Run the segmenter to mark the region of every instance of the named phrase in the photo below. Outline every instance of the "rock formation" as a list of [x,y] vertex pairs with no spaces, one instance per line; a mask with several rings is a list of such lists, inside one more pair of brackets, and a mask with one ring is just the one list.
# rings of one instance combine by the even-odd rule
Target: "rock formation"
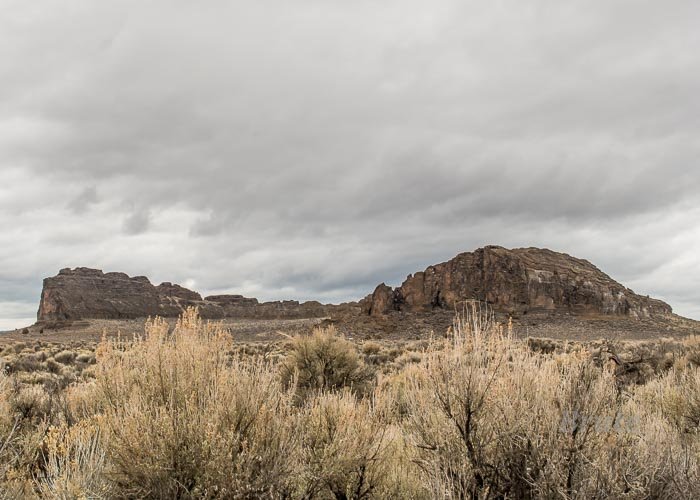
[[37,316],[39,322],[48,321],[86,319],[131,319],[150,316],[176,317],[188,306],[197,306],[201,316],[208,319],[237,318],[263,319],[324,317],[341,308],[351,307],[323,305],[315,301],[302,303],[295,301],[283,301],[259,303],[257,299],[234,295],[219,295],[203,298],[198,293],[168,282],[155,286],[145,277],[130,277],[123,273],[107,272],[85,268],[61,269],[58,275],[44,280],[40,304]]
[[130,277],[123,273],[114,272],[104,273],[99,270],[84,268],[62,269],[57,276],[44,280],[38,315],[39,320],[55,320],[88,318],[111,319],[130,318],[159,315],[162,311],[160,296],[157,290],[146,277]]
[[400,287],[394,289],[383,283],[358,304],[324,305],[317,302],[278,301],[260,303],[257,299],[234,295],[214,295],[203,298],[198,293],[168,282],[155,286],[145,277],[130,277],[126,274],[83,268],[61,270],[57,276],[45,279],[38,314],[38,321],[89,319],[130,319],[149,316],[175,317],[189,306],[197,306],[202,317],[212,319],[230,318],[277,319],[336,317],[372,318],[440,311],[447,314],[468,300],[477,300],[489,303],[498,312],[519,316],[529,313],[591,315],[597,314],[641,318],[671,314],[671,307],[663,302],[638,295],[615,281],[587,261],[545,249],[527,248],[510,250],[492,245],[475,251],[459,254],[450,261],[435,265],[409,276]]
[[671,307],[664,302],[638,295],[615,281],[587,261],[545,249],[525,248],[511,250],[495,246],[489,246],[472,252],[461,253],[449,261],[429,267],[424,271],[409,275],[400,287],[393,289],[383,284],[379,285],[372,294],[361,301],[362,311],[372,316],[386,315],[395,311],[424,312],[439,309],[454,309],[467,300],[478,300],[491,304],[496,311],[517,315],[533,312],[620,315],[639,317],[671,313]]

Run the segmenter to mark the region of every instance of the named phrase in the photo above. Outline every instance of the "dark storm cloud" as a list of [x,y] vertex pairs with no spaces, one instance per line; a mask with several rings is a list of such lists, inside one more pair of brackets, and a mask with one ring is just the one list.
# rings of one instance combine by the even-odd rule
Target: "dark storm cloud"
[[340,300],[362,296],[381,280],[397,285],[408,273],[482,245],[547,246],[588,259],[638,291],[663,296],[686,314],[700,317],[698,260],[700,195],[699,153],[700,101],[694,97],[700,85],[699,4],[689,1],[548,2],[537,0],[499,3],[443,1],[321,2],[242,1],[193,5],[188,2],[74,2],[4,3],[0,17],[0,216],[3,227],[0,264],[5,269],[0,317],[17,317],[18,304],[25,304],[27,318],[35,312],[41,278],[67,266],[92,266],[185,283],[202,291],[234,291],[269,298]]

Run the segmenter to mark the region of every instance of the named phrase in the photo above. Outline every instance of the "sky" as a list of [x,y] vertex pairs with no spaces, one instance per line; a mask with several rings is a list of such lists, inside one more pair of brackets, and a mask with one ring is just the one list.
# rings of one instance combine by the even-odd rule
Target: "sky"
[[239,293],[265,300],[292,299],[336,302],[361,298],[381,282],[398,286],[409,273],[487,244],[546,247],[584,258],[630,288],[668,301],[678,313],[700,320],[700,29],[700,1],[633,0],[506,1],[314,0],[180,1],[0,0],[0,331],[34,322],[43,278],[65,267],[85,266],[183,284],[203,293]]

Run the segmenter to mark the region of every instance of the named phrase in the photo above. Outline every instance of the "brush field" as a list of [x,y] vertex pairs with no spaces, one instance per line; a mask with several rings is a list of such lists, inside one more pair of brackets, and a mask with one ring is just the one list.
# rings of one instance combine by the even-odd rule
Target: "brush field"
[[602,340],[580,341],[514,337],[512,324],[499,324],[488,311],[474,306],[458,316],[447,333],[415,339],[372,339],[344,334],[321,320],[299,320],[261,325],[203,322],[192,309],[176,322],[159,319],[133,324],[139,335],[50,336],[29,333],[3,339],[0,349],[0,489],[3,498],[357,498],[694,498],[700,497],[700,338],[692,337],[637,341]]

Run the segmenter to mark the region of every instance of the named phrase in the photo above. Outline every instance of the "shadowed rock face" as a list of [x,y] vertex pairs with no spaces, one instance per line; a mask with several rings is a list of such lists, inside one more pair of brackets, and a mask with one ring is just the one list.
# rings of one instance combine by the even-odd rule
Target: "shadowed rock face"
[[393,311],[424,312],[436,309],[453,309],[466,300],[478,300],[487,302],[500,312],[515,314],[534,312],[622,315],[634,317],[644,317],[671,313],[671,306],[661,301],[640,296],[616,282],[589,262],[545,249],[529,248],[509,250],[501,247],[489,246],[472,252],[462,253],[447,262],[428,267],[425,271],[409,275],[400,287],[393,289],[382,284],[372,294],[360,302],[365,313],[373,316],[389,314]]
[[38,320],[55,320],[88,318],[111,319],[131,318],[157,315],[161,313],[161,300],[157,289],[144,277],[130,277],[123,273],[112,272],[104,273],[99,270],[84,268],[62,269],[57,276],[44,280],[38,315]]
[[257,299],[234,295],[216,295],[203,298],[197,293],[175,284],[165,282],[155,287],[146,277],[130,277],[125,274],[82,268],[61,270],[57,276],[45,279],[38,314],[38,321],[86,319],[129,319],[151,316],[176,317],[188,306],[197,306],[203,318],[289,319],[337,316],[359,318],[363,315],[379,317],[395,313],[427,313],[438,310],[451,311],[466,300],[487,301],[498,312],[516,315],[530,312],[616,315],[630,317],[650,317],[671,313],[671,307],[663,302],[638,295],[613,280],[587,261],[544,249],[529,248],[509,250],[501,247],[489,246],[475,251],[460,254],[448,262],[435,265],[409,276],[396,290],[383,283],[358,304],[325,305],[315,302],[280,301],[260,303]]

